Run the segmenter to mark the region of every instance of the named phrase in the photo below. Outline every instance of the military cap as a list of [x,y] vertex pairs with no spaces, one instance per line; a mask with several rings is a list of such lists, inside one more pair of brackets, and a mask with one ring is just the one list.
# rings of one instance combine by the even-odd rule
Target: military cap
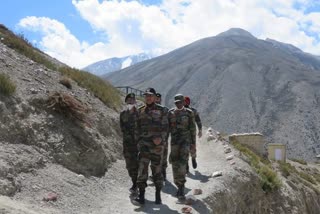
[[125,103],[127,100],[127,99],[131,98],[135,99],[135,94],[134,93],[131,93],[127,94],[125,98]]
[[163,96],[159,93],[156,93],[156,97],[162,98],[160,97]]
[[144,93],[144,95],[148,94],[152,95],[156,95],[156,92],[154,88],[147,88]]
[[176,103],[177,102],[181,102],[179,101],[183,102],[184,100],[184,96],[181,94],[176,94],[174,98],[174,102]]

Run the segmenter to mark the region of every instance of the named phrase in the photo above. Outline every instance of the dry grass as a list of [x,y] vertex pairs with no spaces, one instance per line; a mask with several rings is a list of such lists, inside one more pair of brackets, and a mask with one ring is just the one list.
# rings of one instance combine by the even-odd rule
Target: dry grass
[[300,178],[305,180],[315,185],[317,184],[318,180],[319,179],[320,181],[320,178],[318,178],[317,177],[317,173],[313,175],[305,172],[301,170],[302,171],[299,171],[293,166],[289,163],[285,163],[279,162],[279,167],[282,174],[286,178],[292,174],[295,174],[299,176]]
[[86,88],[102,101],[104,103],[109,107],[114,109],[118,109],[121,105],[120,94],[117,89],[112,86],[112,85],[98,77],[90,73],[75,69],[67,67],[63,67],[59,69],[61,73],[76,81],[80,86]]
[[289,160],[299,163],[303,165],[307,165],[307,162],[301,159],[298,159],[294,158]]
[[63,114],[66,116],[76,119],[88,125],[90,124],[87,116],[89,111],[88,107],[80,101],[70,95],[65,93],[56,92],[52,94],[51,94],[48,99],[48,108],[50,108]]
[[33,47],[31,43],[21,34],[20,35],[16,35],[7,28],[4,25],[0,24],[0,35],[3,39],[2,42],[8,46],[8,47],[13,49],[32,60],[36,62],[44,65],[48,68],[54,70],[56,69],[56,66],[43,55],[39,52],[41,51],[34,47]]
[[0,93],[6,95],[6,96],[10,96],[10,95],[14,94],[14,93],[16,89],[16,85],[11,81],[9,76],[5,74],[0,74]]
[[64,77],[58,82],[63,85],[69,89],[73,89],[72,88],[71,80],[69,78],[65,77]]

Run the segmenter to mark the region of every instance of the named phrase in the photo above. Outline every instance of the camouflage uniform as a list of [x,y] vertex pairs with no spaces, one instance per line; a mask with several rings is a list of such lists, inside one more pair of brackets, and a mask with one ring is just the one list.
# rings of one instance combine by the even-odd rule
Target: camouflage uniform
[[[168,129],[166,138],[164,148],[163,157],[162,170],[164,177],[165,175],[166,169],[168,166],[168,147],[169,141],[168,143],[169,133],[169,129]],[[164,108],[168,115],[169,109],[166,107],[164,107]]]
[[[163,157],[163,153],[166,137],[167,137],[168,123],[167,111],[165,111],[164,107],[160,105],[154,103],[149,106],[144,106],[139,109],[139,114],[137,122],[137,133],[139,137],[139,166],[137,184],[139,189],[143,189],[147,186],[148,172],[148,166],[151,161],[151,168],[154,182],[156,187],[161,189],[163,185],[162,164]],[[161,138],[162,142],[158,145],[155,145],[153,141],[156,138]]]
[[[197,126],[199,131],[202,131],[202,125],[201,120],[199,114],[195,108],[189,107],[188,108],[192,110],[194,114],[195,122]],[[190,149],[190,154],[192,158],[196,158],[196,142],[195,140],[192,144],[191,142]]]
[[136,184],[138,173],[138,149],[137,140],[135,136],[135,127],[136,121],[138,117],[138,112],[136,108],[134,107],[131,111],[127,110],[122,111],[120,114],[120,124],[121,130],[123,134],[123,153],[125,160],[127,169],[130,177],[131,177],[133,184]]
[[184,186],[186,179],[186,168],[188,160],[190,148],[190,145],[195,143],[196,137],[196,129],[194,119],[194,114],[192,110],[187,108],[180,109],[174,108],[169,111],[169,124],[171,136],[171,151],[169,159],[172,164],[174,183],[179,187]]

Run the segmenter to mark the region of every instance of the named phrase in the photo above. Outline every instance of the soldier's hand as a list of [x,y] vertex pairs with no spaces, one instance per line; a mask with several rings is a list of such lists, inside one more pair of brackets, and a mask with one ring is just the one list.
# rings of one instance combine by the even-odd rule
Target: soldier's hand
[[198,133],[198,137],[201,138],[202,136],[202,131],[199,131]]
[[153,141],[155,145],[160,145],[162,141],[162,139],[158,137],[159,138],[154,138]]

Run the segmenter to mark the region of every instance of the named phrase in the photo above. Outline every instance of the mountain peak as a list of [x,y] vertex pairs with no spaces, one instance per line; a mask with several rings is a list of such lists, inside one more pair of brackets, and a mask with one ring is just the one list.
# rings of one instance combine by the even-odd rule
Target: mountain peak
[[217,35],[218,36],[243,36],[253,38],[255,38],[251,33],[247,31],[240,28],[230,28],[230,29]]

